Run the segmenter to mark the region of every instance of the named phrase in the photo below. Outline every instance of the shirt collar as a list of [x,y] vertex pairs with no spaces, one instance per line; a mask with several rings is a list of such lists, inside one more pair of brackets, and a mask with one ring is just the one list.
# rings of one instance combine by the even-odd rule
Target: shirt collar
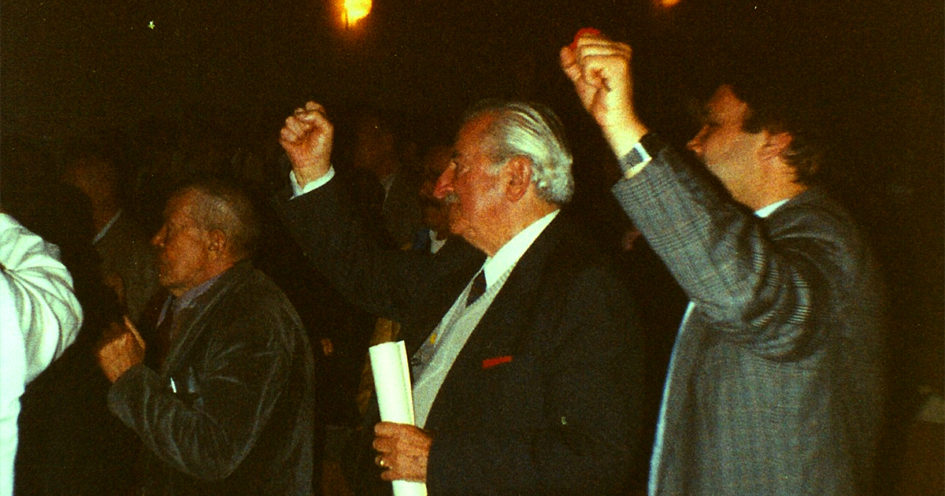
[[158,322],[159,323],[167,317],[167,313],[170,312],[175,316],[183,309],[192,305],[196,299],[207,291],[226,271],[224,272],[189,290],[176,299],[173,295],[169,295],[161,312]]
[[554,219],[561,210],[554,211],[535,221],[517,234],[497,251],[493,256],[486,259],[482,269],[485,275],[487,288],[514,266],[535,240]]
[[207,291],[226,271],[217,275],[195,287],[190,289],[178,298],[175,304],[175,310],[182,309],[191,306],[196,299]]
[[764,218],[770,215],[780,207],[788,201],[788,199],[784,199],[773,203],[761,208],[761,209],[755,211],[755,215],[760,218]]

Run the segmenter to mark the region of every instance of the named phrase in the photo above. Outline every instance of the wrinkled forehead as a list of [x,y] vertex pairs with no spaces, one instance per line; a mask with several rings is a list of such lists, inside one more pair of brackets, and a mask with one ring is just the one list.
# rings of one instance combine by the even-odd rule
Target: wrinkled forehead
[[186,220],[193,220],[193,210],[196,204],[198,192],[194,190],[183,190],[175,193],[169,198],[165,207],[163,214],[165,220],[175,220],[179,222]]
[[731,87],[727,85],[721,85],[715,91],[706,103],[704,107],[704,112],[707,116],[729,120],[736,120],[741,121],[747,116],[750,110],[748,104],[737,97]]
[[498,117],[496,113],[483,113],[465,122],[458,132],[453,148],[452,157],[453,159],[477,155],[487,150],[491,143],[491,137],[492,125]]

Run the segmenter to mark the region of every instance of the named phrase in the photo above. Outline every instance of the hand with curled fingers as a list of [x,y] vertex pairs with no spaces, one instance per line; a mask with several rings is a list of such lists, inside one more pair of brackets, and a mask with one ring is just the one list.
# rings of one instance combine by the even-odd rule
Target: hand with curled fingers
[[104,332],[96,353],[98,362],[106,377],[113,383],[130,368],[143,361],[145,354],[145,343],[129,319],[125,317],[124,324],[110,323],[108,328]]
[[380,476],[385,481],[404,480],[426,482],[428,456],[434,438],[428,433],[412,425],[387,422],[381,422],[375,425],[375,438],[373,442],[373,448],[379,453],[375,458],[375,463],[384,470]]
[[297,108],[292,115],[287,118],[283,127],[280,132],[280,143],[290,159],[297,183],[302,186],[324,175],[330,168],[330,159],[333,137],[333,126],[327,117],[325,108],[316,102],[308,101],[303,108]]
[[637,116],[633,101],[633,81],[631,71],[631,47],[624,43],[613,41],[593,30],[582,30],[571,45],[562,47],[559,54],[562,69],[572,82],[583,105],[601,127],[604,134],[617,156],[623,156],[648,131]]

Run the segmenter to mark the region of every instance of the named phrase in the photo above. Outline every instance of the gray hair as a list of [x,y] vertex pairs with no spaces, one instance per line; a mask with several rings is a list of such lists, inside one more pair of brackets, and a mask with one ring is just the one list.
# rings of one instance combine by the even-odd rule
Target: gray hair
[[175,192],[174,197],[181,196],[191,191],[197,193],[191,213],[194,220],[201,228],[208,231],[219,230],[226,236],[229,253],[237,259],[249,258],[254,253],[260,232],[260,226],[254,206],[248,195],[239,187],[226,181],[215,179],[203,179],[189,183]]
[[495,162],[495,169],[514,156],[526,156],[532,163],[531,181],[536,187],[539,196],[546,201],[561,205],[569,202],[574,193],[574,181],[571,169],[573,159],[564,136],[563,125],[551,109],[541,104],[525,102],[490,100],[484,100],[471,107],[463,118],[464,123],[485,114],[493,114],[497,116],[487,131],[489,153]]

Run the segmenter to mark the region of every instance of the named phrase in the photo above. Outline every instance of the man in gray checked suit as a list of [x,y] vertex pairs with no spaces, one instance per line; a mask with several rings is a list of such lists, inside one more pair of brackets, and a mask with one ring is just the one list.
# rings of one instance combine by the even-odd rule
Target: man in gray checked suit
[[799,106],[785,104],[784,95],[767,86],[733,82],[719,86],[707,104],[704,126],[687,145],[722,185],[649,132],[633,108],[630,46],[591,33],[561,51],[561,63],[584,105],[601,127],[624,172],[612,192],[692,300],[681,324],[668,372],[652,460],[649,494],[724,495],[870,494],[884,388],[881,357],[883,307],[878,274],[862,238],[848,214],[813,183],[821,164],[819,150],[799,118]]

